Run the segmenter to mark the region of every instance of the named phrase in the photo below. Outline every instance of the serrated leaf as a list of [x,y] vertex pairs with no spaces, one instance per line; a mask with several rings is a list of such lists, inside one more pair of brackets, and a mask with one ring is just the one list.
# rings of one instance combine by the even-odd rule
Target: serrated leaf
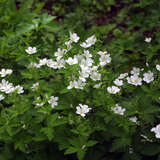
[[41,131],[42,132],[47,136],[49,140],[53,140],[52,139],[54,136],[53,132],[54,132],[53,128],[45,127],[47,128],[42,128]]
[[44,26],[45,25],[52,21],[52,20],[56,18],[55,16],[47,15],[49,14],[45,13],[41,16],[41,22]]

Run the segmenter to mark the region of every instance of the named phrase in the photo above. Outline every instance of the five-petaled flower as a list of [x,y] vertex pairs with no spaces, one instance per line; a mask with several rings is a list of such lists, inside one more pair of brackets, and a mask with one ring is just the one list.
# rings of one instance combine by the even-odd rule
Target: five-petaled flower
[[29,54],[35,54],[37,51],[36,47],[33,47],[29,46],[25,51]]
[[48,101],[49,105],[50,103],[52,107],[53,108],[58,105],[58,102],[57,102],[59,98],[57,97],[51,96],[49,100]]
[[76,113],[82,116],[82,117],[86,117],[84,116],[92,109],[87,106],[89,105],[85,105],[79,104],[80,105],[76,107]]

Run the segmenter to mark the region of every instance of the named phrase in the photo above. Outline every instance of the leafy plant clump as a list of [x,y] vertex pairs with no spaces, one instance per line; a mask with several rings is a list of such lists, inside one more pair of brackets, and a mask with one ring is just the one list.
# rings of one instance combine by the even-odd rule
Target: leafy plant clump
[[[119,159],[126,160],[136,160],[159,159],[160,147],[159,142],[160,134],[159,109],[160,99],[159,91],[160,73],[159,48],[158,39],[157,22],[148,22],[153,14],[154,20],[158,19],[156,8],[158,7],[157,1],[148,2],[144,0],[140,2],[128,0],[121,2],[112,0],[106,1],[99,1],[81,0],[80,3],[62,0],[60,1],[50,1],[26,0],[28,1],[0,0],[0,30],[1,39],[0,52],[0,160],[42,160],[46,159],[85,160],[91,159],[96,160],[115,160]],[[106,13],[108,17],[103,17],[103,23],[99,18]],[[148,19],[146,19],[139,8],[142,8]],[[145,24],[149,23],[149,27],[147,30]],[[135,16],[131,15],[137,11]]]
[[[54,54],[46,54],[41,55],[38,48],[29,46],[24,48],[23,55],[25,62],[21,71],[6,68],[2,68],[0,72],[1,78],[0,89],[1,93],[1,104],[2,108],[1,115],[1,140],[14,144],[15,149],[30,153],[36,149],[31,144],[47,140],[52,141],[57,144],[60,150],[65,150],[64,154],[68,154],[77,153],[78,159],[83,159],[88,148],[93,146],[106,140],[110,140],[114,139],[113,144],[110,149],[113,151],[120,149],[130,153],[130,149],[134,150],[134,136],[137,135],[136,139],[141,136],[147,141],[152,142],[159,138],[159,126],[152,128],[154,119],[149,116],[158,114],[159,109],[156,105],[150,105],[154,102],[159,102],[159,96],[156,97],[150,94],[151,88],[156,93],[160,68],[158,63],[152,70],[148,66],[144,68],[135,67],[129,72],[119,74],[113,71],[111,63],[112,57],[107,51],[98,50],[100,43],[94,35],[89,37],[85,41],[81,41],[77,34],[70,32],[70,36],[60,46]],[[14,82],[14,75],[15,73],[21,77],[21,80]],[[99,134],[102,139],[101,140],[95,135]],[[155,132],[155,138],[152,132]]]

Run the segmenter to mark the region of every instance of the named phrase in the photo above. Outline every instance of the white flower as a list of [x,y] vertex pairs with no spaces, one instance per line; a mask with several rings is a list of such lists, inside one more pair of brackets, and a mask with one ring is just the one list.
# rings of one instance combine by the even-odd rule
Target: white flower
[[97,71],[97,70],[99,66],[92,66],[91,71],[93,72]]
[[31,62],[28,67],[30,68],[31,67],[40,68],[41,66],[39,64]]
[[101,82],[99,83],[94,85],[93,88],[100,88],[103,83]]
[[128,73],[124,73],[120,74],[121,75],[117,78],[120,79],[124,79],[127,75],[128,77]]
[[2,101],[5,97],[1,94],[0,95],[0,101]]
[[77,58],[75,58],[69,57],[66,61],[69,65],[73,65],[78,63],[78,62]]
[[92,72],[92,74],[90,76],[91,79],[95,81],[101,80],[101,74],[96,72]]
[[78,42],[80,38],[78,37],[76,33],[74,33],[70,32],[70,40],[73,42],[77,43]]
[[149,73],[144,73],[143,76],[143,80],[147,83],[149,83],[153,81],[154,79],[153,73],[150,71],[147,72]]
[[116,103],[116,107],[112,107],[111,109],[115,114],[124,115],[124,113],[126,110],[127,109],[123,108],[117,104]]
[[86,41],[86,43],[91,44],[89,45],[94,45],[97,39],[96,38],[94,34],[93,36],[89,37]]
[[28,49],[24,50],[29,54],[33,54],[37,52],[37,51],[36,47],[33,47],[33,48],[29,46]]
[[49,59],[47,62],[47,66],[54,69],[57,69],[57,62],[52,60],[53,59]]
[[68,41],[66,41],[65,44],[66,45],[68,50],[72,49],[71,43],[73,42],[70,40]]
[[79,79],[78,81],[70,81],[70,83],[68,87],[66,88],[69,89],[75,88],[78,89],[83,89],[86,84],[86,83]]
[[145,42],[150,43],[152,39],[151,37],[146,37],[145,40]]
[[91,55],[90,52],[87,50],[84,50],[84,54],[86,58],[91,58],[92,57],[92,53]]
[[155,137],[158,138],[160,138],[160,124],[157,125],[157,126],[151,129],[152,130],[150,131],[155,133]]
[[88,70],[91,65],[92,67],[93,60],[90,58],[86,59],[82,59],[81,63],[80,64],[81,69],[84,70]]
[[68,50],[64,49],[58,48],[54,55],[58,58],[56,59],[61,59],[67,51]]
[[74,87],[78,89],[83,89],[86,84],[86,83],[80,80],[76,81],[75,82],[75,86]]
[[40,59],[39,64],[41,66],[46,65],[48,61],[48,59],[46,58],[42,58],[44,59]]
[[71,89],[75,87],[75,81],[70,81],[70,83],[68,87],[67,88],[67,89]]
[[20,94],[24,92],[23,87],[19,85],[17,85],[17,87],[16,85],[14,89],[17,90],[17,93]]
[[65,60],[63,59],[58,59],[57,62],[57,67],[58,69],[63,68],[65,68]]
[[7,75],[12,74],[13,71],[10,69],[1,69],[0,73],[1,77],[5,77]]
[[102,66],[103,66],[111,62],[111,59],[110,54],[105,54],[107,55],[102,55],[99,59],[101,67]]
[[12,83],[10,83],[7,81],[3,79],[0,84],[0,90],[1,92],[5,92],[7,94],[14,92],[15,89]]
[[128,83],[136,86],[141,85],[142,85],[142,78],[138,77],[139,76],[135,74],[135,75],[130,76],[132,77],[127,77],[127,79]]
[[[80,79],[83,78],[81,79],[88,78],[89,77],[90,71],[91,70],[81,70],[83,71],[79,71],[79,77]],[[84,81],[85,81],[85,80],[84,79]]]
[[37,87],[39,86],[39,82],[37,82],[33,84],[31,88],[33,90]]
[[79,45],[84,48],[89,48],[90,46],[91,45],[84,42],[83,43]]
[[123,80],[115,79],[114,82],[114,84],[118,86],[122,86],[123,84]]
[[134,117],[130,117],[129,120],[132,122],[136,123],[138,119],[135,115]]
[[52,108],[53,108],[58,105],[58,102],[57,102],[59,98],[57,97],[51,96],[49,101],[48,99],[48,103],[51,104]]
[[93,36],[89,37],[86,41],[79,45],[84,48],[88,48],[93,45],[95,44],[96,40],[96,38],[94,34]]
[[110,94],[115,94],[119,92],[121,90],[116,86],[111,86],[113,87],[108,87],[107,89]]
[[78,72],[80,73],[79,76],[79,80],[83,82],[86,82],[86,78],[90,77],[89,76],[89,74],[84,72]]
[[43,106],[45,103],[43,102],[42,101],[40,97],[37,97],[35,102],[34,100],[34,104],[39,107]]
[[76,107],[76,113],[82,116],[82,117],[86,117],[84,116],[92,109],[87,106],[89,105],[85,105],[79,104],[80,105]]
[[78,62],[81,62],[84,57],[84,54],[81,55],[79,54],[75,55],[74,54],[74,58],[77,58]]
[[140,68],[133,67],[133,68],[130,73],[134,75],[139,75],[140,73]]
[[107,51],[102,52],[104,51],[100,51],[96,53],[100,55],[100,56],[108,54],[107,53]]
[[36,106],[40,106],[40,107],[44,105],[44,103],[42,102],[40,103],[36,103]]
[[157,63],[156,68],[159,72],[160,70],[160,65],[158,64]]

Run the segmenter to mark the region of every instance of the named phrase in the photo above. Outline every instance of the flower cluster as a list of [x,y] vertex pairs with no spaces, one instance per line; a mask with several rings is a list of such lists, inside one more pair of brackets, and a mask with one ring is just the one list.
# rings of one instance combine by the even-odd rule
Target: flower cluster
[[142,79],[143,78],[139,77],[140,71],[142,69],[134,67],[133,68],[130,72],[131,76],[126,78],[128,83],[136,86],[141,85],[142,85]]
[[[128,77],[128,73],[121,73],[119,77],[113,81],[114,85],[110,87],[107,88],[107,91],[111,94],[115,94],[119,92],[120,92],[120,88],[118,87],[123,86],[124,82],[123,81],[124,77],[125,79],[127,75]],[[114,86],[115,85],[117,86]]]
[[[56,59],[56,60],[49,59],[45,58],[39,60],[39,63],[32,63],[31,62],[30,67],[34,67],[39,68],[45,65],[49,67],[49,68],[56,69],[67,68],[67,65],[72,66],[79,64],[78,65],[79,69],[78,74],[79,72],[79,77],[75,76],[72,75],[71,79],[67,88],[68,89],[76,88],[77,89],[83,89],[86,84],[87,79],[89,78],[93,80],[94,81],[100,81],[101,79],[101,75],[98,70],[99,70],[99,68],[104,66],[111,62],[111,59],[110,54],[109,54],[105,51],[106,52],[101,51],[97,52],[97,56],[101,56],[99,58],[99,63],[96,65],[92,54],[91,54],[89,50],[84,49],[83,52],[83,54],[79,54],[72,56],[74,57],[68,57],[67,59],[63,58],[67,55],[67,52],[72,48],[72,44],[73,42],[78,43],[79,39],[80,39],[77,35],[76,33],[71,33],[70,31],[70,40],[68,41],[67,42],[67,49],[62,48],[64,49],[58,48],[54,55]],[[88,48],[92,46],[92,45],[96,43],[96,38],[93,34],[93,36],[89,37],[86,41],[81,44],[79,45],[84,48]],[[70,46],[69,48],[68,46],[69,44]],[[66,41],[65,44],[66,46]]]
[[[95,53],[91,50],[89,48],[96,43],[97,40],[94,34],[83,42],[79,42],[81,38],[75,33],[69,32],[69,40],[65,42],[63,46],[57,50],[54,54],[54,59],[43,58],[38,60],[38,63],[31,63],[29,67],[41,68],[42,66],[46,66],[52,69],[56,70],[63,69],[63,70],[72,69],[77,71],[77,73],[71,72],[67,74],[68,84],[67,89],[70,90],[74,88],[83,90],[86,85],[88,81],[92,80],[94,85],[93,84],[93,88],[100,88],[103,83],[102,78],[102,72],[103,74],[102,68],[106,65],[110,63],[112,59],[110,55],[107,51],[99,51]],[[146,83],[150,83],[155,80],[154,74],[151,70],[147,70],[147,71],[143,68],[133,67],[130,72],[122,73],[117,78],[113,80],[113,85],[108,86],[106,91],[110,94],[116,94],[120,92],[123,87],[125,83],[135,86],[140,86]],[[23,93],[23,87],[19,86],[14,87],[10,82],[3,80],[0,85],[0,90],[6,94],[11,93],[16,90],[20,93],[18,94]],[[85,117],[87,113],[91,110],[87,105],[79,104],[76,108],[76,113],[83,117]],[[120,115],[124,115],[126,109],[117,104],[110,109],[116,114]],[[58,97],[51,96],[50,99],[47,99],[48,102],[53,108],[58,105]],[[13,70],[6,69],[8,70],[2,69],[0,72],[1,77],[5,77],[7,74],[11,74]],[[80,51],[76,55],[74,51],[72,54],[73,43],[77,43],[80,47]],[[25,51],[29,54],[33,54],[37,52],[37,49],[34,47],[29,47]],[[155,132],[157,138],[160,138],[159,125],[155,126],[157,127],[151,129],[152,132]],[[41,102],[40,96],[35,101],[37,106],[43,106],[45,102]],[[134,116],[129,118],[129,121],[133,122],[137,124],[138,117]],[[37,83],[32,84],[31,89],[34,91],[39,85],[38,81]],[[145,38],[145,42],[149,43],[152,39],[149,37]],[[158,63],[155,68],[160,72],[160,65]],[[3,94],[0,98],[2,100],[4,99]],[[149,65],[147,62],[146,64],[147,68]]]
[[17,91],[18,94],[20,94],[24,92],[23,87],[19,85],[15,86],[14,87],[12,83],[10,83],[4,79],[3,78],[0,84],[0,91],[6,93],[6,94],[13,93],[15,91]]
[[[23,93],[24,92],[23,87],[19,85],[15,86],[13,86],[13,84],[9,82],[4,79],[3,78],[0,84],[0,91],[6,93],[7,94],[11,93],[15,91],[19,94]],[[2,78],[6,76],[7,75],[8,75],[12,74],[13,70],[11,69],[3,69],[5,68],[1,69],[0,74]],[[0,100],[4,99],[2,96],[2,94],[0,99],[2,99]]]
[[1,69],[0,73],[1,77],[5,77],[7,75],[12,74],[13,71],[10,69]]
[[111,58],[109,53],[108,55],[106,51],[105,52],[99,51],[100,52],[96,53],[100,55],[99,62],[100,60],[100,66],[104,66],[109,63],[111,62]]
[[95,44],[96,40],[96,38],[93,34],[93,36],[89,37],[86,41],[81,44],[80,46],[84,48],[88,48]]
[[[142,77],[140,77],[140,72],[144,70],[143,68],[141,69],[136,67],[132,67],[134,68],[130,71],[130,76],[129,73],[124,73],[120,74],[120,76],[112,82],[117,86],[112,86],[107,88],[108,92],[111,94],[115,94],[119,92],[120,90],[120,88],[119,87],[124,85],[123,79],[126,79],[129,85],[130,84],[131,84],[135,86],[141,86],[143,81],[147,83],[149,83],[153,81],[154,80],[154,76],[153,72],[150,71],[150,70],[142,75],[144,76]],[[156,65],[157,70],[160,69],[159,65]]]

